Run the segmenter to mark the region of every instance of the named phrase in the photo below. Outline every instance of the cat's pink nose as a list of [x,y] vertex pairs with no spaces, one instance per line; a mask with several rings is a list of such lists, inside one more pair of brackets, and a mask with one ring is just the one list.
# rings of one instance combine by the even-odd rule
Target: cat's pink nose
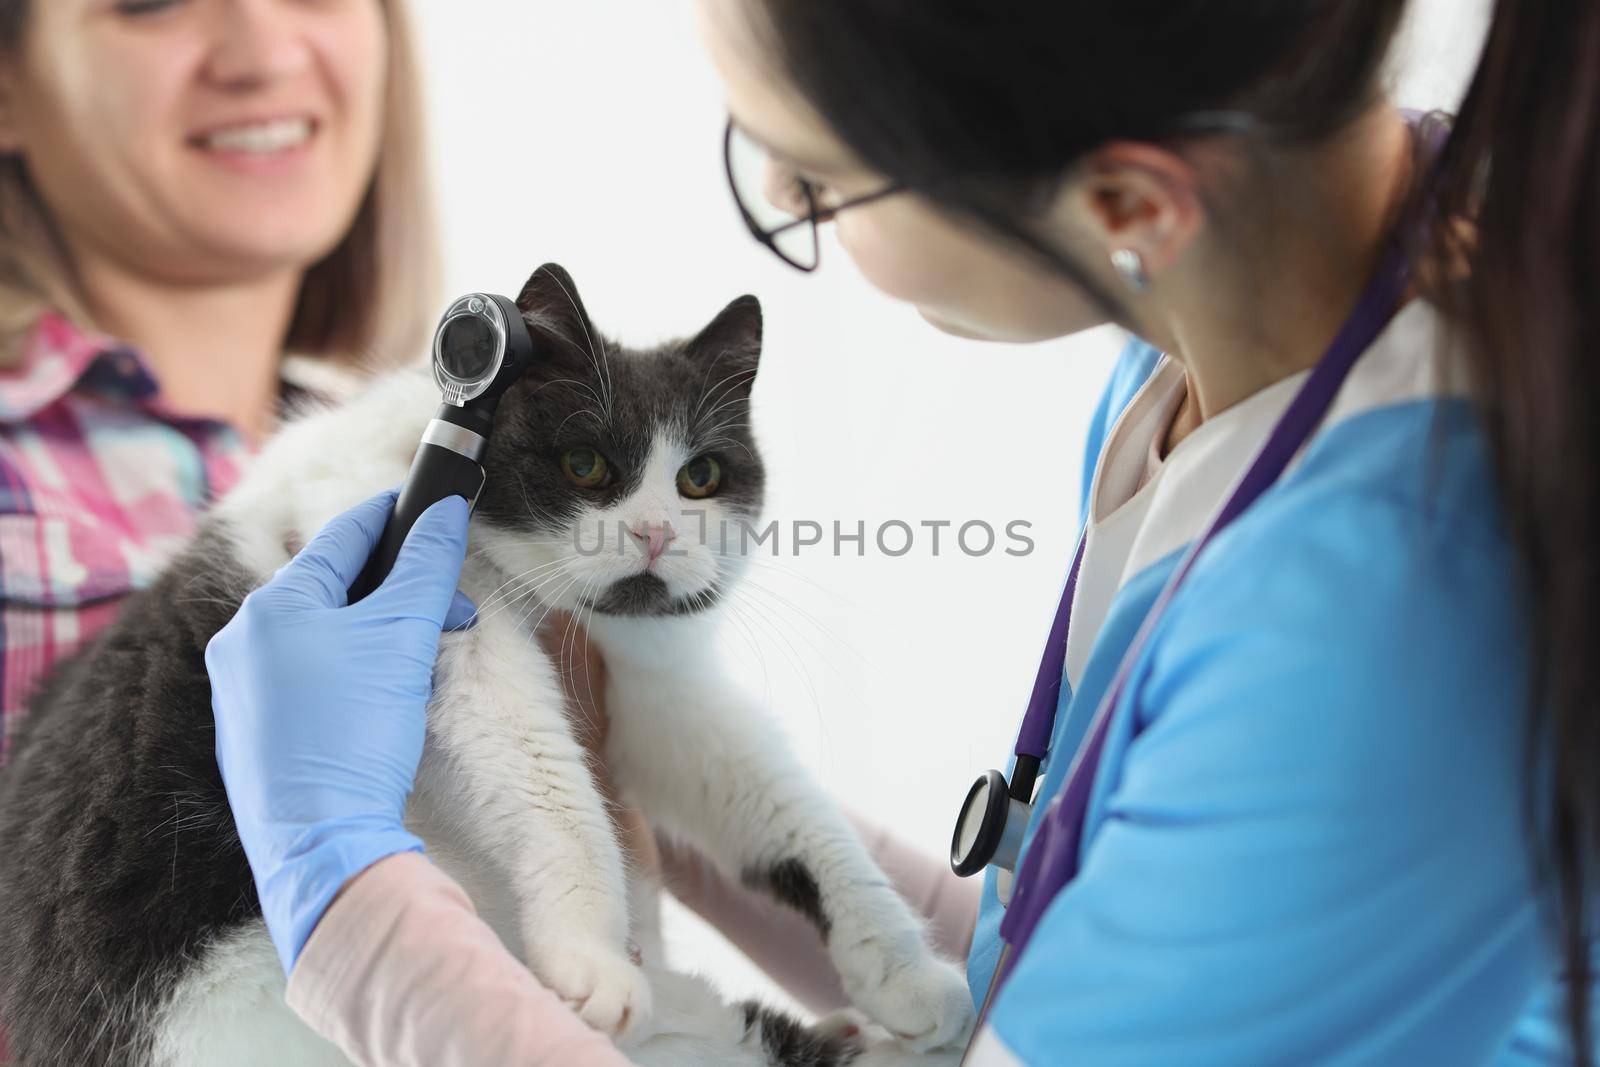
[[676,537],[675,529],[670,522],[637,522],[629,526],[629,532],[640,544],[647,557],[647,566],[652,564],[661,556]]

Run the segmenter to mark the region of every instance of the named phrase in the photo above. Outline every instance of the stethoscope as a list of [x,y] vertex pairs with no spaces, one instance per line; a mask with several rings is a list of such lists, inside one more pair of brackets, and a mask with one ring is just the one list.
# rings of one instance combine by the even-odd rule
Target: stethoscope
[[1115,708],[1120,705],[1132,673],[1168,606],[1207,546],[1276,482],[1320,425],[1355,364],[1398,312],[1410,280],[1410,257],[1402,241],[1394,241],[1357,306],[1276,425],[1268,439],[1204,533],[1191,544],[1138,629],[1069,766],[1063,787],[1045,810],[1025,855],[1021,847],[1032,813],[1038,775],[1048,756],[1062,682],[1074,599],[1087,541],[1087,530],[1080,539],[1044,651],[1015,749],[1015,765],[1009,781],[1001,771],[989,770],[970,788],[957,819],[951,845],[951,865],[956,874],[966,878],[993,864],[1011,884],[1001,927],[1002,950],[974,1034],[980,1029],[995,996],[1052,900],[1077,875],[1085,814]]
[[539,351],[515,301],[500,295],[472,293],[453,301],[441,318],[432,342],[432,372],[444,401],[427,426],[382,537],[349,594],[352,603],[367,595],[387,577],[413,524],[432,504],[458,494],[474,507],[487,477],[482,462],[500,398],[534,364]]

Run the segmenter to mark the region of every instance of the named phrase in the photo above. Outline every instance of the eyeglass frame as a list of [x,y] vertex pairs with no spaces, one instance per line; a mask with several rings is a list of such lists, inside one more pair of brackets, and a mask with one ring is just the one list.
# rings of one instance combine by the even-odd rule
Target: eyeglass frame
[[[903,182],[892,182],[880,190],[854,198],[824,212],[818,209],[812,183],[796,175],[796,180],[805,196],[809,210],[807,214],[782,225],[769,229],[763,228],[745,204],[733,171],[732,144],[736,123],[730,115],[725,128],[724,141],[725,172],[734,201],[750,233],[785,263],[806,273],[814,272],[820,265],[820,240],[818,229],[823,221],[830,221],[842,211],[874,202],[904,191],[908,188]],[[1222,109],[1198,111],[1181,117],[1170,126],[1173,135],[1222,135],[1253,136],[1267,132],[1259,118],[1243,111]],[[813,259],[809,266],[795,260],[781,250],[776,243],[776,236],[803,225],[810,225],[812,229]]]
[[[881,189],[849,200],[826,210],[818,208],[814,183],[796,174],[795,179],[806,200],[807,212],[789,222],[770,228],[764,228],[744,202],[734,171],[732,145],[736,124],[730,116],[725,129],[724,140],[724,161],[726,175],[735,204],[752,236],[789,266],[806,273],[815,272],[820,265],[820,246],[819,227],[823,222],[830,221],[841,212],[883,199],[904,191],[907,187],[901,182],[892,182]],[[810,266],[798,261],[782,251],[777,242],[778,236],[801,226],[811,226],[813,254]]]

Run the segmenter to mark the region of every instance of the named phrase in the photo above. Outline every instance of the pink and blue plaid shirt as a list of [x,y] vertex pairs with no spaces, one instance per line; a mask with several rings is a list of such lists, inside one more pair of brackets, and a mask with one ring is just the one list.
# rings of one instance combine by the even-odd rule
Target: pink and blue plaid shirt
[[136,352],[114,339],[84,331],[58,315],[46,314],[33,327],[18,363],[0,370],[0,728],[0,767],[29,696],[48,671],[111,621],[127,594],[147,585],[195,531],[200,510],[235,483],[249,454],[243,437],[221,421],[182,416],[166,407],[155,379]]

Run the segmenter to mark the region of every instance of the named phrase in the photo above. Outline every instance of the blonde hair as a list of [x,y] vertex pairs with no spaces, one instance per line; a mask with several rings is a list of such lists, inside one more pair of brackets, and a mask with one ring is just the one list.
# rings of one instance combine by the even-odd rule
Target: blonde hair
[[[432,205],[419,65],[406,0],[380,0],[387,17],[389,46],[387,92],[380,150],[372,181],[348,232],[334,249],[305,273],[286,344],[286,351],[377,366],[402,360],[421,351],[437,296],[439,252]],[[95,326],[58,233],[19,155],[0,158],[0,367],[17,358],[22,338],[44,311],[56,311],[89,329]],[[0,56],[15,57],[22,49],[30,0],[0,0]]]

